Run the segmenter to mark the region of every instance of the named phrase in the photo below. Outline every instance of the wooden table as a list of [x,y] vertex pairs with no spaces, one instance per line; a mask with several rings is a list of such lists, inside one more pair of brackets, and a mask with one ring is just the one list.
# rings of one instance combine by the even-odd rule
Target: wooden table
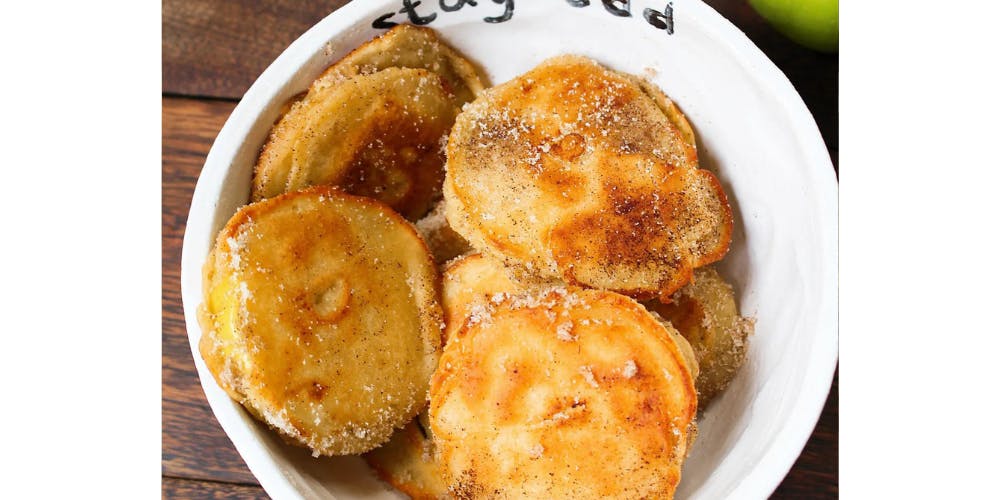
[[[163,0],[163,42],[162,275],[163,344],[162,355],[162,494],[168,498],[266,498],[267,496],[216,421],[201,390],[186,335],[180,295],[180,256],[185,223],[195,183],[213,141],[232,109],[254,80],[285,47],[312,25],[347,2],[340,0],[319,0],[296,2],[289,0],[249,1]],[[818,54],[795,46],[767,26],[742,0],[707,2],[741,29],[787,74],[815,116],[836,165],[838,141],[837,118],[838,56]],[[836,498],[838,493],[838,390],[836,377],[829,397],[815,431],[795,465],[775,493],[776,498]]]

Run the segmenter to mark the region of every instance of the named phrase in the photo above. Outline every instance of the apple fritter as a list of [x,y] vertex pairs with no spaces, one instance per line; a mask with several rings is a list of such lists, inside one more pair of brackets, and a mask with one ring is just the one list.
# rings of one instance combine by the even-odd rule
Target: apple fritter
[[440,147],[460,108],[483,90],[483,84],[472,64],[439,40],[432,29],[400,25],[356,49],[326,70],[303,96],[297,96],[274,126],[255,167],[251,199],[256,201],[317,184],[340,184],[350,193],[373,197],[388,204],[413,222],[424,215],[440,194],[444,157]]
[[657,300],[646,303],[647,307],[671,323],[690,344],[700,368],[700,374],[696,377],[695,384],[699,394],[699,405],[704,408],[727,387],[745,360],[748,336],[753,332],[754,324],[752,319],[741,317],[737,307],[732,286],[726,282],[716,270],[710,266],[696,270],[693,281],[673,294],[669,305]]
[[442,476],[436,448],[430,429],[426,411],[393,435],[389,442],[367,453],[363,457],[381,479],[415,500],[430,500],[447,498],[447,489]]
[[459,498],[489,497],[548,498],[670,498],[676,488],[693,435],[697,399],[691,372],[667,327],[631,298],[608,291],[553,288],[490,300],[490,308],[473,313],[446,346],[431,385],[430,418],[449,492]]
[[605,69],[587,58],[562,56],[550,59],[523,75],[484,92],[458,116],[447,146],[446,217],[453,228],[480,251],[500,259],[521,275],[616,291],[636,297],[668,296],[689,281],[695,268],[720,260],[728,250],[732,228],[732,214],[721,184],[711,172],[697,168],[696,150],[656,103],[633,78]]
[[360,75],[308,95],[290,109],[274,128],[256,166],[253,199],[272,197],[282,178],[286,181],[280,192],[299,190],[312,185],[338,185],[350,193],[379,199],[412,221],[422,217],[440,196],[440,186],[444,176],[444,157],[441,146],[459,110],[438,75],[421,69],[389,68],[370,75]]
[[313,90],[337,84],[341,80],[361,74],[371,74],[391,67],[425,69],[441,76],[448,91],[454,95],[459,104],[471,101],[485,88],[474,65],[456,51],[445,44],[433,29],[405,24],[399,24],[381,35],[355,49],[342,59],[327,69],[312,85]]
[[267,199],[241,208],[223,228],[204,268],[204,299],[199,318],[203,331],[199,351],[222,389],[290,441],[310,448],[315,456],[362,453],[384,443],[396,429],[410,420],[425,406],[429,380],[439,358],[442,319],[437,286],[438,273],[426,247],[411,225],[381,203],[323,186]]
[[445,218],[444,200],[441,200],[427,215],[415,223],[415,227],[425,240],[433,255],[435,260],[439,265],[459,256],[469,252],[473,249],[466,240],[452,229]]

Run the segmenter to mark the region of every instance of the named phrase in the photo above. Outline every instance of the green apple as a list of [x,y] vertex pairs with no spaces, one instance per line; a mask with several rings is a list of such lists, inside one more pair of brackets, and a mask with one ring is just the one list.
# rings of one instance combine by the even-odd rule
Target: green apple
[[797,43],[815,50],[832,53],[838,51],[838,0],[749,0],[750,5],[779,31]]

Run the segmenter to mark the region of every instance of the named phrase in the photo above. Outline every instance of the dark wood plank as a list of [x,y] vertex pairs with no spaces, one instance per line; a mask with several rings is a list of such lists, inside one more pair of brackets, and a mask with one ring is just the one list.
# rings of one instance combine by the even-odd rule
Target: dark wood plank
[[225,483],[164,477],[162,481],[162,499],[204,499],[227,500],[268,499],[269,497],[260,486],[238,485]]
[[212,142],[235,104],[228,102],[168,98],[163,100],[162,225],[162,469],[163,475],[256,484],[256,480],[246,467],[228,438],[215,420],[200,386],[188,343],[180,295],[180,261],[183,233],[191,198],[197,178]]
[[240,98],[261,72],[294,40],[328,14],[347,3],[347,0],[316,0],[307,2],[294,0],[270,0],[265,2],[249,0],[230,1],[208,0],[163,0],[162,16],[163,64],[162,82],[164,93],[231,98]]

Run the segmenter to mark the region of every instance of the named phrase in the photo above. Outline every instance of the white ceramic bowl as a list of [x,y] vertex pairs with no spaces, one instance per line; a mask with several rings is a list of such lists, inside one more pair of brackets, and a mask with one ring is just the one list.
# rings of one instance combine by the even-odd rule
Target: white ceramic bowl
[[[697,132],[702,165],[716,172],[730,196],[736,224],[732,249],[719,268],[735,287],[743,314],[756,317],[756,333],[750,340],[748,361],[729,388],[699,419],[699,435],[684,470],[677,498],[763,498],[770,494],[788,472],[811,433],[825,401],[837,360],[837,185],[828,153],[811,115],[786,77],[737,29],[706,5],[694,0],[672,1],[673,34],[652,24],[643,15],[647,7],[662,12],[666,2],[632,1],[630,17],[615,16],[597,0],[581,8],[562,0],[519,1],[508,21],[489,23],[482,19],[502,16],[508,2],[479,0],[478,5],[447,13],[435,1],[425,1],[414,9],[421,18],[437,15],[429,25],[485,70],[493,84],[504,82],[550,56],[571,52],[591,57],[613,68],[649,77],[682,107]],[[182,286],[188,333],[202,385],[216,417],[266,491],[274,498],[392,498],[398,495],[376,480],[361,460],[353,457],[313,459],[307,451],[285,445],[277,436],[249,416],[218,387],[197,352],[201,331],[194,312],[201,301],[201,269],[217,232],[248,198],[253,161],[284,101],[305,88],[324,68],[381,31],[372,27],[373,20],[390,13],[389,21],[406,22],[401,1],[354,1],[324,19],[297,40],[261,75],[232,113],[211,150],[195,190],[185,236],[182,263]]]

